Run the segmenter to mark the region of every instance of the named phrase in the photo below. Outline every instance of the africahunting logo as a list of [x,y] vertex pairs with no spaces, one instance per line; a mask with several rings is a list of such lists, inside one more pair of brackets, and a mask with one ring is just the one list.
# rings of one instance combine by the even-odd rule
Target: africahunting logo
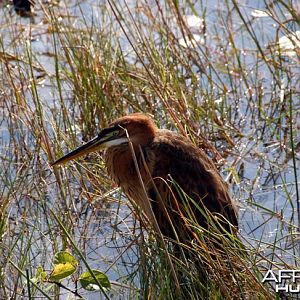
[[277,272],[272,270],[268,270],[262,280],[262,284],[263,283],[267,282],[273,285],[275,285],[275,291],[278,293],[284,292],[289,293],[300,293],[300,270],[293,270],[281,269],[283,270],[278,270]]

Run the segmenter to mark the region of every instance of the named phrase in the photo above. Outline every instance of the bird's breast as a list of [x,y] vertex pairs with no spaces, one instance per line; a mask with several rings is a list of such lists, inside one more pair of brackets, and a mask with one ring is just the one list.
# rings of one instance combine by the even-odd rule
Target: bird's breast
[[[144,188],[147,190],[147,187],[151,179],[152,165],[153,165],[152,160],[149,159],[149,153],[145,153],[141,154],[139,150],[135,150],[135,157],[138,164],[138,172],[137,167],[134,161],[133,154],[128,147],[124,148],[124,147],[114,147],[107,149],[105,157],[108,172],[112,179],[117,185],[121,187],[125,194],[135,201],[138,204],[145,195]],[[144,186],[143,188],[140,178],[141,178]],[[146,163],[147,167],[144,167]],[[139,177],[140,173],[141,177]]]

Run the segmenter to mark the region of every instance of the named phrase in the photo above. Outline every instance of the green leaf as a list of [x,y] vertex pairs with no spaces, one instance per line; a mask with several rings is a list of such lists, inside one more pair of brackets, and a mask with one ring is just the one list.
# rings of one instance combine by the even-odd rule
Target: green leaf
[[38,278],[42,280],[43,280],[45,279],[47,275],[43,268],[44,267],[39,266],[37,269],[36,276]]
[[36,275],[32,278],[30,279],[35,283],[37,283],[41,281],[45,280],[45,279],[47,276],[46,272],[44,271],[43,267],[39,266],[36,271]]
[[54,257],[54,264],[69,263],[73,265],[75,267],[77,267],[78,263],[74,256],[68,252],[66,251],[59,251],[61,252],[57,252]]
[[54,257],[54,267],[48,279],[50,281],[59,281],[69,276],[75,272],[77,268],[78,264],[77,260],[70,253],[66,251],[63,251],[56,253]]
[[[80,277],[79,278],[80,283],[83,288],[90,291],[101,290],[97,282],[93,277],[89,271],[85,271],[87,272],[82,273]],[[97,270],[92,270],[94,275],[97,279],[101,286],[105,291],[109,290],[111,286],[108,277],[103,273]]]

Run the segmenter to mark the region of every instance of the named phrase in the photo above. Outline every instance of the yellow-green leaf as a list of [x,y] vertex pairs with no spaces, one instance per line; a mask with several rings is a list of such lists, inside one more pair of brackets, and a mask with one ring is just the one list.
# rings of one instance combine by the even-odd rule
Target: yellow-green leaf
[[66,251],[59,251],[61,252],[57,252],[54,257],[54,264],[68,263],[72,264],[76,269],[78,264],[78,263],[74,256],[68,252]]
[[77,268],[78,264],[78,263],[74,256],[68,252],[66,251],[60,251],[55,254],[54,259],[54,267],[48,279],[51,281],[59,281],[69,276],[75,272]]
[[61,263],[55,264],[53,269],[49,277],[49,281],[59,281],[69,276],[75,272],[76,270],[76,266],[68,262],[64,263]]

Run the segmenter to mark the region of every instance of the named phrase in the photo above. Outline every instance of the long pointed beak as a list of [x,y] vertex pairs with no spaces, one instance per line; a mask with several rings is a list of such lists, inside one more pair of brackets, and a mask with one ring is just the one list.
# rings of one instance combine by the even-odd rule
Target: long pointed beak
[[75,159],[84,155],[100,149],[105,148],[105,139],[103,139],[103,136],[99,135],[98,136],[81,146],[69,153],[52,163],[51,166],[56,166],[64,164],[71,160]]

